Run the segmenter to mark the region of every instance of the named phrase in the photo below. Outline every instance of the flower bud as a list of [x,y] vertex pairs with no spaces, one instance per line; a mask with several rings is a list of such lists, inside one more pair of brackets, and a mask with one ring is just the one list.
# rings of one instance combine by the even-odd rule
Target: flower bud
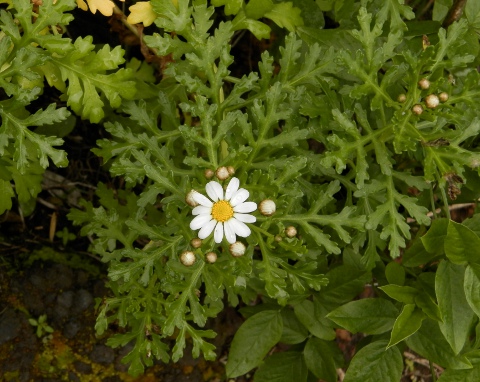
[[208,262],[213,264],[214,263],[217,261],[217,254],[214,252],[208,252],[206,255],[206,259]]
[[220,166],[216,171],[216,175],[219,180],[223,180],[227,179],[230,175],[227,168],[223,166]]
[[449,97],[448,93],[444,92],[440,93],[438,97],[439,97],[439,100],[443,103],[448,101]]
[[214,176],[214,174],[213,170],[209,169],[206,169],[204,172],[204,174],[205,178],[210,179]]
[[194,200],[193,195],[198,191],[192,190],[186,195],[186,196],[185,200],[187,204],[191,206],[191,207],[195,207],[199,204]]
[[425,103],[428,108],[436,108],[439,104],[440,103],[439,98],[437,95],[433,94],[429,94],[426,98],[425,96]]
[[180,260],[184,266],[190,266],[194,264],[196,260],[195,254],[191,251],[185,251],[181,254],[180,259]]
[[295,227],[293,226],[289,226],[285,228],[285,233],[287,237],[292,238],[296,236],[297,235],[297,231]]
[[229,166],[228,165],[227,170],[230,175],[234,175],[235,174],[235,170],[233,166]]
[[234,257],[240,257],[244,255],[245,253],[246,248],[244,244],[242,242],[238,241],[232,244],[231,244],[229,248],[231,253]]
[[399,94],[397,98],[397,100],[398,102],[403,103],[405,102],[407,98],[405,94],[401,93],[403,94]]
[[280,242],[284,239],[279,235],[276,235],[274,239],[276,242]]
[[412,112],[417,115],[419,115],[423,113],[423,107],[419,104],[417,104],[412,107]]
[[197,248],[201,247],[202,243],[202,240],[198,238],[193,238],[195,239],[192,239],[190,243],[193,246],[191,247]]
[[275,202],[269,199],[266,199],[262,201],[259,206],[260,213],[266,216],[270,216],[274,214],[276,210],[276,206]]
[[426,90],[429,89],[430,85],[430,81],[426,78],[421,78],[423,79],[419,80],[418,85],[422,90]]

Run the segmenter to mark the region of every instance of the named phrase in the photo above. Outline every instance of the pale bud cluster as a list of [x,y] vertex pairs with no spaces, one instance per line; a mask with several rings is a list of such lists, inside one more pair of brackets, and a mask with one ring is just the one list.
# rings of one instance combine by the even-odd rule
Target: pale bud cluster
[[191,207],[195,207],[199,204],[194,200],[193,195],[198,191],[192,190],[186,195],[186,196],[185,200],[187,204],[191,206]]
[[185,251],[181,254],[180,259],[181,263],[186,266],[191,266],[195,263],[196,259],[195,254],[191,251]]
[[292,238],[296,236],[297,234],[297,229],[293,226],[289,226],[285,228],[285,233],[287,237]]
[[240,257],[244,255],[246,250],[246,247],[242,242],[238,241],[230,245],[229,250],[230,248],[230,253],[235,257]]
[[276,206],[275,202],[269,199],[266,199],[262,201],[259,206],[259,210],[261,213],[262,214],[266,216],[270,216],[274,214],[276,211]]
[[231,176],[235,174],[235,170],[233,166],[227,166],[229,167],[222,166],[218,168],[217,169],[215,172],[216,177],[220,180],[225,180]]

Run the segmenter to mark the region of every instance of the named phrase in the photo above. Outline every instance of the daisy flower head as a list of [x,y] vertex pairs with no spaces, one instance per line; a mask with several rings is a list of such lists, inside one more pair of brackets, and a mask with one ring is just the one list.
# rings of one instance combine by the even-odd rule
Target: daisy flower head
[[257,220],[254,216],[249,214],[257,209],[257,204],[253,202],[247,202],[250,193],[244,188],[239,188],[240,183],[238,178],[233,177],[227,186],[225,192],[220,184],[215,181],[210,181],[206,186],[206,192],[210,199],[198,192],[194,192],[192,197],[199,205],[193,209],[192,214],[197,216],[190,222],[190,229],[195,230],[201,229],[198,233],[198,238],[203,239],[207,237],[214,231],[214,239],[216,243],[220,243],[224,236],[230,244],[236,243],[236,236],[247,237],[251,234],[251,229],[244,223],[253,223]]

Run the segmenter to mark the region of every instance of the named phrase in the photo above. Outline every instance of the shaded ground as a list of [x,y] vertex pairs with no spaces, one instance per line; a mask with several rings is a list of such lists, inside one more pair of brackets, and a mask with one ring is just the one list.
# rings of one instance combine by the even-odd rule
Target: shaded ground
[[[116,350],[106,346],[105,342],[108,337],[121,329],[113,325],[109,331],[100,337],[95,337],[96,302],[108,294],[103,276],[92,264],[80,264],[79,259],[67,254],[59,254],[66,257],[70,264],[60,264],[49,261],[39,260],[35,261],[30,268],[23,271],[8,271],[5,266],[0,269],[0,381],[103,381],[107,382],[122,381],[160,381],[164,382],[203,381],[223,381],[224,368],[222,358],[234,332],[242,321],[233,310],[227,310],[213,323],[219,333],[215,341],[220,359],[216,362],[207,362],[201,359],[192,360],[187,349],[186,355],[179,363],[166,365],[159,362],[147,371],[144,376],[134,379],[127,374],[127,366],[120,361],[131,349],[131,345]],[[51,334],[44,330],[37,336],[37,327],[29,323],[29,318],[37,319],[46,314],[46,324],[54,330]],[[32,255],[46,258],[56,255],[48,247],[46,251],[36,251]]]

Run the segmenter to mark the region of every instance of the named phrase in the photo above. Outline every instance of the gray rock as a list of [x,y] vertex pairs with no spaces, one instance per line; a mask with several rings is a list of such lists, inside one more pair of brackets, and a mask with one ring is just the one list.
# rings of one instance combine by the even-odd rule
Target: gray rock
[[81,361],[75,361],[74,364],[75,369],[80,373],[83,374],[91,374],[93,370],[92,371],[92,366],[88,364]]
[[64,325],[63,334],[67,339],[71,339],[75,337],[82,327],[81,323],[76,320],[77,319],[73,319],[69,321]]
[[113,349],[107,346],[102,344],[97,344],[99,345],[95,345],[90,355],[91,360],[97,363],[106,364],[110,364],[114,361],[115,357],[115,354]]
[[63,291],[57,298],[57,305],[61,306],[67,309],[69,309],[72,305],[74,297],[74,293],[71,291]]
[[93,304],[93,297],[90,292],[84,289],[80,289],[75,293],[74,298],[74,303],[72,307],[72,312],[74,313],[78,313],[82,312],[88,308]]
[[21,326],[21,322],[19,319],[18,314],[12,309],[9,308],[3,312],[0,316],[0,345],[17,337],[20,332]]

